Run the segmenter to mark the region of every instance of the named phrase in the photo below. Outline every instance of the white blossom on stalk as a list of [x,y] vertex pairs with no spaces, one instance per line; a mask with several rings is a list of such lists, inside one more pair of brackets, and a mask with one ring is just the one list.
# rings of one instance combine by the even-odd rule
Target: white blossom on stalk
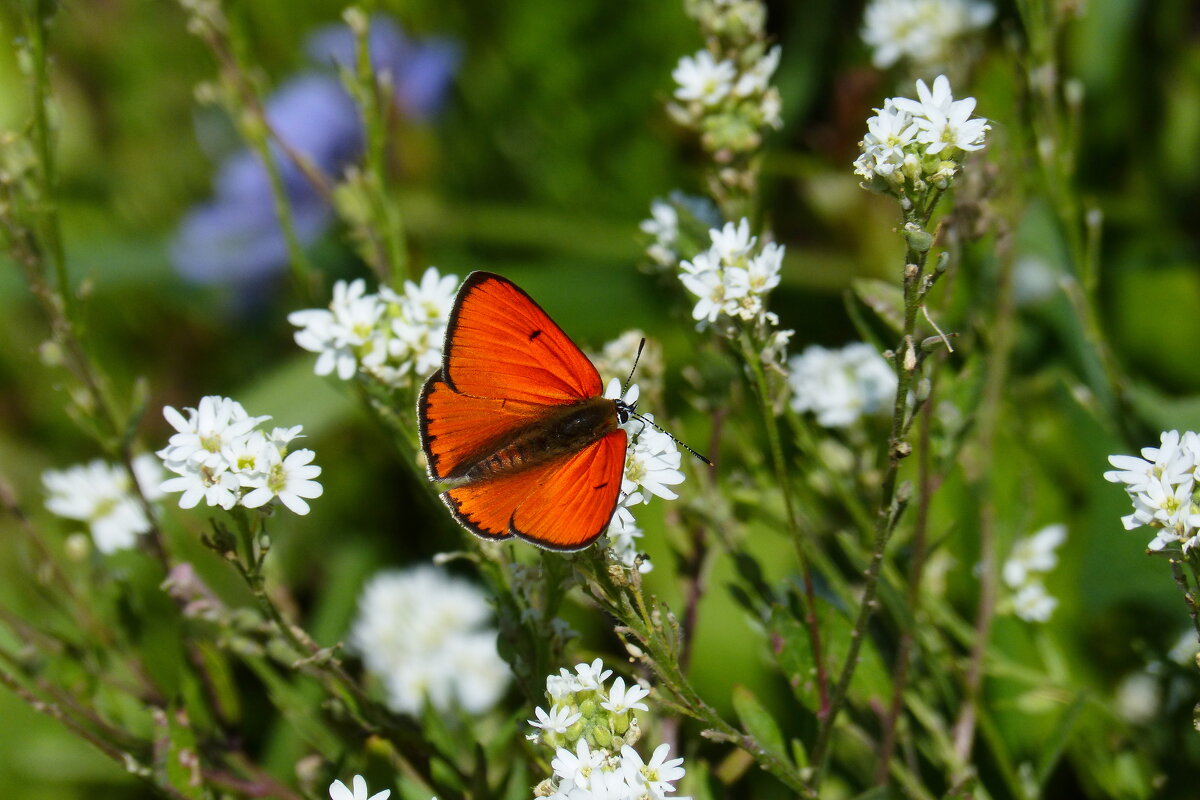
[[[690,237],[685,236],[682,223],[689,227],[696,223],[705,230],[720,225],[720,215],[714,203],[706,197],[690,195],[678,190],[673,190],[666,199],[656,198],[651,205],[651,217],[641,222],[639,228],[653,238],[646,251],[650,259],[660,266],[674,268],[681,258],[681,247],[690,245]],[[686,217],[681,221],[681,211]]]
[[1052,614],[1058,603],[1057,599],[1048,594],[1043,584],[1039,581],[1029,581],[1013,596],[1012,603],[1013,613],[1023,620],[1033,622],[1046,622]]
[[1149,549],[1156,551],[1180,545],[1185,553],[1200,542],[1200,507],[1196,495],[1196,470],[1200,460],[1200,435],[1190,431],[1181,434],[1176,430],[1162,432],[1159,447],[1146,447],[1141,450],[1142,458],[1124,455],[1111,455],[1108,462],[1117,469],[1104,472],[1104,478],[1111,482],[1124,484],[1133,506],[1133,512],[1121,520],[1127,530],[1146,526],[1155,530],[1155,538],[1148,543]]
[[[551,757],[552,774],[535,789],[536,796],[577,800],[656,800],[675,798],[673,785],[684,776],[683,758],[669,758],[670,746],[664,743],[655,748],[649,760],[645,761],[634,747],[643,734],[634,710],[647,711],[649,706],[642,702],[650,692],[635,683],[626,688],[625,680],[618,676],[609,687],[605,683],[611,672],[598,660],[576,665],[576,678],[568,679],[569,673],[566,669],[547,677],[547,695],[552,698],[556,712],[549,714],[537,709],[538,722],[529,721],[536,731],[527,739],[547,750]],[[574,720],[570,724],[553,726],[546,722],[555,718]]]
[[[628,439],[620,498],[607,532],[610,554],[617,562],[628,568],[636,567],[644,574],[652,569],[651,562],[638,553],[636,542],[642,535],[630,508],[650,502],[651,495],[671,501],[679,497],[672,488],[685,480],[685,475],[680,469],[682,457],[673,438],[652,426],[653,415],[630,416],[622,426],[626,431]],[[611,399],[621,399],[627,406],[634,407],[641,392],[637,384],[631,384],[623,395],[619,378],[612,378],[606,388],[604,396]]]
[[693,56],[683,56],[671,74],[678,85],[674,93],[675,97],[683,101],[696,101],[709,106],[716,105],[729,94],[737,74],[736,66],[729,60],[716,61],[708,50],[700,50]]
[[368,797],[368,789],[364,778],[360,775],[355,775],[352,780],[353,791],[338,779],[329,787],[329,793],[331,800],[388,800],[391,794],[391,790],[384,790]]
[[953,181],[966,154],[984,148],[986,133],[990,128],[985,118],[971,118],[976,102],[973,96],[954,101],[948,79],[942,74],[934,80],[932,90],[921,79],[916,82],[918,100],[902,97],[888,98],[867,122],[868,131],[860,144],[861,153],[854,163],[854,172],[864,178],[864,186],[879,191],[925,191],[931,183],[943,189]]
[[375,335],[385,307],[378,296],[366,294],[366,282],[360,278],[348,284],[343,280],[334,284],[333,297],[328,309],[311,309],[292,312],[288,317],[289,322],[301,328],[295,335],[295,340],[302,348],[319,354],[315,369],[317,375],[327,375],[335,372],[340,379],[347,380],[354,375],[360,360],[378,359],[381,351]]
[[963,35],[986,26],[993,20],[995,10],[991,3],[977,0],[872,0],[865,9],[862,37],[873,50],[872,61],[878,67],[889,67],[903,58],[909,59],[918,65],[940,65],[947,61],[951,48]]
[[179,506],[185,509],[196,507],[203,499],[208,506],[228,510],[239,504],[249,508],[262,507],[275,498],[296,514],[308,514],[309,506],[305,500],[321,496],[323,486],[314,480],[321,472],[321,468],[311,464],[315,454],[310,450],[288,451],[288,444],[301,434],[302,427],[274,428],[268,433],[258,428],[269,416],[250,417],[238,402],[226,397],[206,396],[193,408],[186,408],[183,414],[169,406],[164,408],[164,417],[177,431],[157,454],[174,477],[159,481],[162,493],[180,493]]
[[492,613],[484,593],[474,585],[430,565],[401,570],[379,572],[364,586],[350,636],[350,646],[359,653],[368,672],[383,684],[389,706],[396,711],[415,714],[426,704],[443,713],[457,708],[474,715],[491,709],[505,691],[511,677],[507,666],[496,652],[496,631],[487,625]]
[[776,316],[766,310],[766,297],[779,283],[785,248],[773,242],[759,243],[758,237],[751,235],[749,221],[744,218],[737,223],[726,223],[722,228],[709,230],[711,247],[690,259],[681,262],[679,277],[686,290],[698,299],[692,314],[701,327],[723,320],[736,320],[765,328],[773,327],[777,322]]
[[367,294],[365,281],[358,279],[348,284],[342,280],[335,284],[333,298],[328,308],[299,310],[289,315],[289,322],[299,328],[294,335],[296,343],[304,349],[319,354],[314,370],[319,375],[335,374],[346,381],[362,371],[391,386],[403,387],[423,378],[440,364],[443,341],[458,282],[456,275],[442,275],[433,267],[428,267],[419,282],[405,281],[402,293],[381,286],[377,294]]
[[1006,583],[1013,588],[1018,588],[1024,584],[1031,573],[1048,572],[1057,565],[1056,549],[1065,541],[1067,530],[1064,524],[1053,524],[1045,527],[1031,535],[1017,541],[1003,567],[1003,576]]
[[849,426],[865,414],[870,415],[890,409],[893,403],[898,382],[894,371],[873,346],[865,343],[852,343],[840,349],[828,349],[818,345],[811,345],[788,361],[788,382],[792,392],[791,407],[798,412],[814,412],[819,424],[828,428]]
[[258,481],[259,485],[244,496],[241,501],[246,508],[257,508],[277,497],[283,505],[295,513],[305,516],[311,508],[304,500],[319,497],[323,492],[322,485],[312,479],[320,475],[321,468],[311,464],[315,454],[311,449],[301,449],[287,454],[281,461],[278,457],[278,452],[271,458],[273,462],[265,476]]
[[[151,523],[134,492],[128,473],[122,466],[97,459],[85,464],[72,466],[64,470],[47,470],[42,475],[42,483],[47,495],[46,508],[58,516],[87,523],[97,550],[106,554],[133,547],[137,536],[150,531]],[[160,499],[161,468],[153,455],[145,454],[135,457],[132,464],[139,491],[147,501]]]

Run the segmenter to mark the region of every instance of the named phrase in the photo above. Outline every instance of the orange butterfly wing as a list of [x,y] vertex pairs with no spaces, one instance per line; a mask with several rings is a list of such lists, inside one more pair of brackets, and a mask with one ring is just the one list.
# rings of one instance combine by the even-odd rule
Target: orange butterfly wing
[[444,350],[444,379],[452,390],[468,395],[522,402],[560,405],[600,395],[603,388],[599,374],[588,358],[526,293],[507,279],[487,272],[473,272],[463,283],[449,321]]
[[619,428],[568,457],[534,468],[449,490],[441,495],[458,521],[473,532],[486,538],[505,538],[515,535],[544,547],[561,550],[577,550],[589,545],[606,530],[618,503],[627,443],[626,432]]
[[[574,404],[602,394],[601,378],[589,359],[524,291],[499,275],[475,271],[463,282],[448,324],[442,368],[426,381],[417,406],[421,440],[432,479],[452,481],[463,477],[470,468],[493,453],[516,430],[538,424],[550,407]],[[627,442],[626,432],[618,428],[574,452],[541,464],[455,486],[440,495],[458,521],[470,531],[486,538],[501,539],[516,535],[544,547],[573,551],[589,545],[606,529],[618,502]]]
[[421,440],[431,478],[438,480],[452,479],[495,450],[494,445],[505,437],[513,428],[533,423],[541,416],[542,405],[513,402],[504,399],[471,396],[454,391],[443,378],[444,370],[439,369],[426,381],[418,403],[418,420]]
[[615,511],[619,498],[627,446],[627,432],[618,428],[574,455],[543,481],[520,503],[512,516],[510,527],[515,535],[552,549],[574,550],[586,547],[605,531]]

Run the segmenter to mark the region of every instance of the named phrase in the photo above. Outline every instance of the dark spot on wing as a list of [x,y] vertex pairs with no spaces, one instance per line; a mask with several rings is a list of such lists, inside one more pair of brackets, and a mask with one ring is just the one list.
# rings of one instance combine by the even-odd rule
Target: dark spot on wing
[[531,343],[535,339],[542,334],[542,330],[538,329],[533,331],[529,334],[528,339]]
[[600,484],[593,487],[593,490],[599,490],[604,488],[608,485],[608,481]]

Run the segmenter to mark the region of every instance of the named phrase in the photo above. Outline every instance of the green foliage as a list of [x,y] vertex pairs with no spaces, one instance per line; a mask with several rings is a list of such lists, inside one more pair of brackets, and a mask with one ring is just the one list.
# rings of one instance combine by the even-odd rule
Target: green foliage
[[[1,8],[0,97],[4,253],[0,266],[0,678],[0,790],[7,799],[325,797],[331,779],[360,772],[401,798],[526,797],[550,769],[522,740],[547,674],[598,654],[656,686],[646,742],[670,730],[689,771],[681,792],[705,797],[1190,797],[1200,755],[1193,717],[1200,673],[1167,655],[1190,621],[1166,560],[1143,556],[1145,531],[1123,532],[1124,493],[1101,479],[1107,456],[1156,444],[1159,430],[1200,429],[1200,380],[1188,371],[1200,319],[1196,209],[1200,207],[1200,60],[1188,3],[1060,3],[1026,0],[1002,7],[975,66],[956,79],[994,128],[951,192],[901,216],[894,200],[859,190],[850,167],[869,109],[912,88],[907,77],[867,69],[853,11],[831,0],[771,9],[765,37],[781,45],[782,131],[739,130],[738,175],[663,112],[679,55],[751,44],[695,24],[681,3],[375,3],[416,35],[453,35],[465,53],[444,115],[424,122],[369,109],[367,161],[333,191],[339,220],[310,247],[290,236],[292,274],[244,286],[193,286],[172,271],[168,244],[186,209],[210,197],[216,163],[247,143],[266,153],[272,145],[256,104],[300,68],[309,31],[340,19],[341,3],[230,2],[199,37],[187,31],[197,15],[172,4],[123,1],[84,7],[23,1]],[[484,547],[456,529],[430,491],[415,455],[411,392],[319,379],[293,342],[287,312],[323,304],[335,279],[361,277],[398,287],[431,264],[461,277],[479,267],[516,279],[582,344],[595,345],[635,326],[662,345],[667,378],[656,417],[718,462],[715,478],[690,463],[680,502],[643,520],[653,573],[614,572],[595,549],[574,556]],[[164,444],[170,432],[159,411],[216,392],[304,431],[324,466],[325,493],[308,517],[237,518],[169,509],[139,549],[110,555],[72,549],[79,528],[44,511],[41,472],[98,457],[120,464]],[[902,404],[852,429],[829,430],[789,407],[759,339],[696,333],[688,300],[673,277],[642,272],[638,224],[652,199],[678,187],[713,191],[728,217],[747,213],[788,248],[781,283],[770,299],[794,351],[860,339],[919,361],[901,375]],[[363,582],[375,571],[449,551],[488,586],[517,688],[484,719],[397,715],[342,648]],[[1015,541],[1057,520],[1071,531],[1046,586],[1060,605],[1045,625],[1016,620],[999,572]],[[186,561],[221,608],[213,618],[190,616],[162,582]],[[1157,716],[1129,715],[1130,678],[1157,690]],[[362,60],[342,77],[368,106],[376,77]],[[549,624],[561,615],[583,633],[564,653]],[[285,221],[293,215],[279,177],[274,198]],[[930,285],[904,279],[904,265],[917,263]],[[524,569],[540,578],[536,593],[512,576]]]

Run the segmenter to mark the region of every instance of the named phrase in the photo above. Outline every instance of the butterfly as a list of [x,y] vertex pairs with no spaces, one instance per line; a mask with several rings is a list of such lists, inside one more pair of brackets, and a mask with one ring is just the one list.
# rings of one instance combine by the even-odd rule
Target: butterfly
[[637,414],[631,404],[602,396],[602,379],[592,362],[532,298],[514,283],[498,275],[477,270],[466,278],[459,290],[450,315],[444,343],[442,367],[426,380],[418,401],[419,434],[430,478],[439,485],[441,498],[459,523],[482,538],[498,540],[515,536],[552,550],[579,550],[589,545],[606,530],[619,502],[628,438],[621,425]]

